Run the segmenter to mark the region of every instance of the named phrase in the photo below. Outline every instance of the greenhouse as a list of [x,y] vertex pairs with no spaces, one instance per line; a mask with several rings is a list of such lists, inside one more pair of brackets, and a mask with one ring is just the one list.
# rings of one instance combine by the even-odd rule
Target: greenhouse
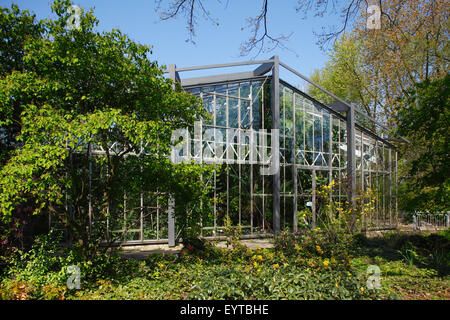
[[[201,219],[201,236],[212,239],[224,239],[226,229],[239,228],[242,238],[270,237],[284,230],[295,232],[302,228],[320,227],[349,208],[366,212],[360,217],[359,228],[366,230],[395,228],[397,221],[397,152],[387,137],[383,138],[372,130],[367,129],[363,123],[384,132],[382,125],[366,116],[353,105],[342,100],[283,63],[276,56],[268,60],[179,68],[171,64],[166,71],[167,76],[180,83],[182,89],[200,98],[209,116],[198,120],[193,127],[173,133],[178,142],[172,151],[172,160],[211,164],[215,168],[209,176],[202,176],[203,185],[210,187],[209,203],[200,203],[205,213]],[[111,216],[123,216],[123,219],[105,220],[107,238],[114,234],[121,244],[167,243],[173,247],[179,239],[184,223],[175,218],[175,198],[169,194],[154,196],[149,192],[124,190],[123,196],[106,208]],[[334,103],[324,104],[280,78],[281,71],[318,88],[335,99]],[[89,199],[89,219],[93,219],[96,210],[101,210],[101,202],[91,195]],[[102,175],[102,167],[90,166],[89,185],[94,185],[96,176]],[[242,70],[232,73],[210,74],[218,69],[237,68]],[[92,149],[90,156],[105,154],[105,149]],[[210,73],[199,77],[188,77],[190,72]],[[120,152],[118,145],[111,145],[109,153]]]
[[[202,222],[202,232],[204,237],[216,237],[222,235],[225,217],[229,217],[233,226],[241,226],[243,235],[252,236],[277,233],[286,228],[295,232],[299,224],[307,224],[314,228],[319,222],[319,204],[317,192],[323,185],[329,187],[330,193],[329,202],[365,201],[361,195],[371,189],[377,194],[370,215],[364,217],[364,228],[393,228],[396,224],[397,151],[392,144],[357,122],[366,123],[354,107],[323,89],[319,88],[336,99],[336,103],[325,105],[280,78],[280,69],[286,70],[295,76],[316,86],[313,82],[282,62],[276,56],[268,60],[183,68],[170,65],[168,72],[171,78],[181,83],[183,89],[201,98],[211,117],[200,122],[189,136],[193,138],[189,147],[192,151],[190,159],[206,162],[207,158],[202,153],[215,154],[216,159],[210,163],[219,163],[222,169],[214,171],[212,176],[204,178],[205,183],[213,185],[213,200],[211,219]],[[248,66],[254,69],[250,71],[189,78],[180,77],[191,71],[235,67]],[[305,220],[299,212],[309,212]],[[265,161],[270,154],[270,165]],[[202,148],[195,148],[195,144],[201,144]]]

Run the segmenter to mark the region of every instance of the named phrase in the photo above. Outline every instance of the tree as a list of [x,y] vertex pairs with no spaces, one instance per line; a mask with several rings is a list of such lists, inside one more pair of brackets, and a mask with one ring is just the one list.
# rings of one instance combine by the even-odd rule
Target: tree
[[[362,58],[360,54],[361,47],[359,41],[350,35],[344,35],[336,40],[329,55],[329,60],[323,68],[319,70],[314,70],[311,76],[311,80],[323,88],[333,93],[342,99],[355,105],[359,111],[371,118],[376,119],[379,112],[379,107],[373,98],[377,93],[371,91],[368,85],[367,75],[365,71]],[[314,86],[310,85],[307,90],[310,95],[322,102],[327,103],[332,103],[337,102],[334,98],[323,92]],[[361,122],[365,123],[371,130],[376,130],[374,124],[359,116]]]
[[[380,29],[367,29],[367,16],[361,12],[351,33],[342,35],[335,43],[330,54],[330,62],[321,70],[314,73],[311,78],[316,82],[345,100],[355,103],[370,117],[387,126],[389,133],[397,126],[395,122],[398,103],[404,96],[408,96],[417,83],[427,80],[439,79],[445,75],[448,68],[449,57],[448,36],[449,32],[448,13],[450,8],[447,1],[433,1],[416,0],[407,2],[403,1],[379,2],[382,12],[380,24]],[[333,102],[325,95],[315,88],[311,86],[310,93],[327,102]],[[365,122],[373,130],[377,129],[373,123]]]
[[450,135],[448,129],[450,125],[450,75],[447,74],[444,78],[433,81],[426,80],[416,86],[407,97],[401,101],[397,120],[399,124],[398,130],[400,134],[406,135],[412,144],[402,150],[404,154],[401,169],[405,177],[402,189],[401,205],[404,209],[449,210],[450,182],[450,166],[448,160],[450,156]]
[[367,82],[367,91],[374,91],[373,100],[381,107],[379,117],[383,118],[387,125],[392,128],[396,126],[395,122],[398,103],[404,96],[408,96],[415,87],[416,83],[443,78],[449,69],[449,23],[450,5],[448,1],[442,0],[431,1],[423,0],[413,0],[409,1],[394,0],[380,4],[382,15],[380,29],[368,29],[364,15],[359,18],[352,33],[361,46],[361,57]]
[[[24,54],[24,43],[28,37],[39,38],[43,30],[41,22],[36,20],[34,15],[32,15],[27,11],[20,11],[16,5],[12,5],[11,10],[4,8],[0,8],[0,77],[2,78],[14,71],[23,72],[24,68],[23,58]],[[0,111],[0,124],[2,125],[0,129],[0,168],[4,165],[11,155],[12,150],[14,150],[17,142],[15,138],[20,131],[20,122],[14,121],[20,117],[21,107],[11,101],[11,103],[16,105],[11,105],[11,121],[2,124],[1,122],[5,120],[5,114]]]
[[[23,68],[7,70],[0,81],[0,123],[2,127],[17,123],[20,130],[16,136],[18,142],[0,171],[0,210],[4,219],[11,219],[19,206],[31,206],[34,214],[49,213],[71,232],[76,242],[82,249],[84,258],[91,259],[96,252],[101,241],[105,239],[105,224],[107,220],[120,221],[120,210],[108,208],[120,208],[124,196],[144,192],[159,196],[172,191],[177,200],[177,214],[196,211],[195,205],[204,194],[200,176],[208,168],[189,164],[173,165],[169,159],[171,133],[175,129],[191,125],[204,111],[200,100],[183,91],[170,80],[164,77],[162,68],[148,58],[152,48],[134,42],[117,30],[101,33],[93,31],[98,22],[91,11],[81,10],[79,28],[68,28],[68,20],[73,19],[69,0],[56,0],[51,6],[59,19],[38,22],[42,28],[40,33],[26,37],[19,51],[23,52]],[[27,16],[13,8],[11,12],[2,8],[2,19],[7,22],[10,15]],[[97,157],[93,151],[104,151]]]

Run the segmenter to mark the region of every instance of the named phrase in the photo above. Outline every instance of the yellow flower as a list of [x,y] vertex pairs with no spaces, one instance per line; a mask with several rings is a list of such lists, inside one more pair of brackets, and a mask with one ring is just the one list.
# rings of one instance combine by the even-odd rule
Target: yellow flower
[[323,254],[323,252],[319,245],[316,245],[316,249],[319,254]]
[[273,268],[276,269],[279,267],[279,264],[275,263],[277,264],[273,264]]
[[255,261],[254,260],[253,265],[256,269],[258,267],[258,263]]
[[324,266],[327,268],[329,264],[329,260],[327,259],[326,258],[323,262]]
[[262,255],[256,255],[252,257],[254,258],[252,259],[259,261],[263,261],[263,259]]

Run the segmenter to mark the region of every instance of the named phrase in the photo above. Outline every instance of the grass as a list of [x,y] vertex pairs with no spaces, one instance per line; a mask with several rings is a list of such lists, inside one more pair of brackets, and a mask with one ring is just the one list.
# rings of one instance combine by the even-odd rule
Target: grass
[[381,293],[386,297],[408,300],[450,300],[450,244],[449,230],[435,234],[409,234],[394,232],[380,238],[364,239],[360,254],[352,258],[352,266],[360,272],[365,272],[368,265],[379,265],[381,273]]

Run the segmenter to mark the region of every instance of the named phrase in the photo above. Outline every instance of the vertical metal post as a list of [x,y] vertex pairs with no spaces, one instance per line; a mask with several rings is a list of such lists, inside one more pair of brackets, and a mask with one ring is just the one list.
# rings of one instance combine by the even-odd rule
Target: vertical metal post
[[[361,185],[360,189],[361,195],[365,192],[365,185],[364,180],[365,176],[364,169],[364,153],[363,155],[364,149],[364,136],[362,130],[360,133],[360,169],[361,181],[360,179]],[[363,225],[366,229],[367,227],[367,223],[366,216],[362,216],[361,219],[361,228]],[[362,206],[364,205],[366,200],[362,197],[360,197],[361,205]]]
[[[253,192],[253,161],[257,156],[257,152],[255,152],[255,158],[253,159],[250,152],[250,166],[249,164],[250,170],[250,188],[249,192],[250,196],[250,234],[253,235],[253,210],[254,206],[253,201],[254,201]],[[254,84],[252,84],[251,83],[249,96],[250,100],[250,114],[249,112],[250,126],[251,130],[255,129],[254,128],[253,109],[253,89]],[[256,135],[254,136],[255,140],[256,140]]]
[[414,213],[413,218],[413,228],[414,230],[418,230],[420,229],[419,224],[419,215],[416,213]]
[[[273,175],[273,232],[275,236],[280,232],[280,165],[280,160],[279,139],[273,139],[273,136],[271,140],[272,144],[272,164],[275,168],[275,172]],[[272,130],[279,130],[280,116],[280,112],[279,97],[280,93],[279,68],[279,59],[277,55],[272,58],[274,64],[272,74],[272,89],[271,87],[272,95],[272,104],[271,108],[272,112]]]
[[[74,214],[73,205],[73,191],[72,186],[73,188],[73,182],[70,178],[71,182],[69,190],[70,193],[69,198],[68,209],[68,213],[71,218],[73,218]],[[72,172],[73,166],[73,155],[72,151],[70,151],[69,156],[69,163],[70,169]],[[74,238],[73,240],[73,234],[70,230],[68,234],[69,238],[69,245],[72,246]],[[108,215],[109,217],[109,213],[108,211]]]
[[253,234],[253,221],[254,217],[253,216],[254,203],[253,185],[254,185],[253,178],[253,164],[250,164],[250,191],[250,232],[252,236]]
[[[333,180],[333,169],[332,165],[333,153],[332,154],[333,148],[333,141],[332,137],[333,131],[332,132],[333,124],[333,116],[334,115],[330,114],[329,121],[329,146],[328,150],[329,158],[328,157],[329,165],[329,184],[330,186]],[[333,221],[333,208],[332,204],[333,200],[333,187],[331,187],[329,193],[329,198],[330,218],[329,216],[330,222]]]
[[354,228],[355,218],[355,214],[354,210],[356,209],[355,197],[356,193],[356,168],[355,147],[356,149],[355,140],[355,115],[354,106],[352,105],[347,111],[346,117],[347,137],[347,195],[348,201],[351,205],[352,209],[352,223],[351,227]]
[[89,200],[88,207],[89,229],[89,238],[91,237],[92,231],[92,213],[93,209],[92,204],[92,145],[93,144],[89,143],[89,197],[88,202]]
[[[174,247],[175,245],[175,198],[172,192],[169,196],[168,215],[168,243],[169,247]],[[176,65],[170,63],[169,68],[169,76],[173,81],[177,81],[179,79],[176,70]],[[175,84],[173,84],[171,88],[175,89]]]
[[293,130],[293,135],[292,154],[293,164],[292,162],[293,173],[292,171],[293,177],[293,183],[294,191],[293,198],[294,196],[293,203],[293,232],[297,232],[298,228],[298,221],[297,212],[298,208],[297,199],[297,177],[296,154],[296,133],[297,135],[296,126],[296,120],[297,122],[296,115],[296,97],[297,95],[294,91],[293,95],[292,108]]
[[297,204],[297,200],[298,196],[297,189],[297,167],[295,163],[295,157],[294,159],[294,164],[292,165],[293,169],[293,180],[294,190],[293,209],[293,232],[297,232],[298,230],[298,222],[297,209],[298,211]]
[[312,213],[312,224],[313,228],[315,228],[317,227],[316,206],[316,171],[314,168],[312,171],[312,207],[311,205]]
[[124,216],[123,225],[123,242],[126,242],[127,230],[127,195],[125,190],[124,189],[123,200],[123,218]]
[[144,200],[142,191],[141,190],[140,197],[140,241],[143,242],[144,236],[144,219],[143,221],[144,213]]
[[168,226],[168,243],[169,247],[174,247],[175,245],[175,199],[172,194],[170,196],[168,206],[168,221],[169,219]]
[[[157,196],[156,201],[157,210],[156,211],[157,216],[156,217],[156,237],[158,241],[160,237],[160,235],[159,219],[160,213],[159,196]],[[153,227],[153,222],[152,225]]]

